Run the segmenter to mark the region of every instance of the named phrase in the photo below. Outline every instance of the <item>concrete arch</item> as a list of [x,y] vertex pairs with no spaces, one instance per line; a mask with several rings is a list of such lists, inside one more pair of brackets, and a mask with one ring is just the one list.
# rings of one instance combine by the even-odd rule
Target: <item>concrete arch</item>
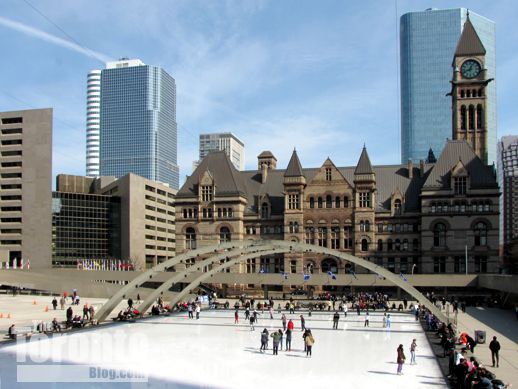
[[404,290],[423,304],[442,321],[447,322],[447,317],[431,303],[428,299],[402,278],[386,269],[366,260],[335,250],[308,244],[276,240],[262,240],[260,241],[248,241],[230,242],[191,251],[168,260],[158,265],[146,272],[138,276],[113,296],[98,312],[98,317],[100,321],[104,320],[121,300],[125,298],[126,294],[153,278],[157,273],[186,259],[222,250],[231,250],[224,253],[220,253],[205,260],[195,266],[178,273],[174,273],[160,288],[168,288],[174,280],[178,280],[184,278],[196,268],[200,268],[206,264],[217,262],[221,259],[231,259],[202,274],[187,286],[172,302],[174,304],[192,289],[217,272],[225,269],[244,259],[266,254],[272,249],[275,253],[297,252],[306,253],[311,252],[331,256],[354,263],[382,276]]

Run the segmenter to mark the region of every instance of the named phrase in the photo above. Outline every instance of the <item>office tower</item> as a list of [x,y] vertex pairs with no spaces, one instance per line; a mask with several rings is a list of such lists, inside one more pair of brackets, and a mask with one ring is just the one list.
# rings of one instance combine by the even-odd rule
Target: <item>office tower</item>
[[86,175],[92,177],[99,176],[99,158],[100,136],[100,128],[101,76],[101,70],[92,70],[87,77],[87,104],[86,127]]
[[[422,12],[413,12],[402,15],[400,23],[401,101],[401,156],[403,164],[410,159],[415,162],[426,158],[430,147],[436,155],[440,155],[446,143],[446,138],[452,139],[452,104],[451,97],[446,95],[451,91],[450,82],[452,78],[452,65],[457,45],[467,18],[467,9],[462,8],[446,10],[429,9]],[[495,23],[470,11],[469,18],[485,49],[485,75],[487,79],[495,78],[496,67],[495,44]],[[496,160],[496,84],[494,80],[486,87],[487,147],[487,160],[490,165]]]
[[124,59],[107,63],[107,67],[101,73],[100,151],[100,176],[113,176],[119,178],[129,173],[133,173],[154,181],[166,183],[176,190],[179,185],[179,170],[177,162],[176,88],[174,79],[160,67],[147,65],[137,59],[131,60]]
[[504,265],[509,268],[513,265],[509,263],[511,246],[512,242],[518,240],[518,136],[503,136],[498,144],[498,176],[500,188],[502,195],[500,203],[500,243],[503,250]]
[[218,151],[224,151],[231,161],[237,170],[244,170],[245,166],[245,160],[244,143],[231,133],[210,133],[206,134],[200,134],[199,139],[199,160],[194,162],[193,163],[193,172],[205,156],[211,152]]
[[34,109],[0,113],[0,140],[1,144],[0,159],[0,261],[19,267],[23,264],[25,268],[29,260],[31,268],[43,268],[51,266],[51,215],[52,139],[52,109]]

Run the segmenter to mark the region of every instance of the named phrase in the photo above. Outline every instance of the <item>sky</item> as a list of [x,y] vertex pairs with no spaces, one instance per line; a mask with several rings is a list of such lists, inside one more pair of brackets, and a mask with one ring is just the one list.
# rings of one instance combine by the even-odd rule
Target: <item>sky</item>
[[465,7],[496,22],[497,40],[497,98],[498,136],[518,133],[515,98],[518,87],[516,72],[518,65],[518,31],[515,27],[518,11],[516,0],[489,1],[485,0],[454,1],[394,0],[281,0],[153,0],[0,0],[0,40],[1,44],[0,77],[0,111],[50,107],[54,109],[53,138],[53,173],[85,175],[86,101],[86,76],[91,69],[103,69],[105,61],[123,57],[138,58],[147,64],[161,66],[176,79],[177,93],[178,152],[181,181],[191,173],[192,162],[198,158],[198,137],[200,133],[231,131],[245,143],[246,169],[256,169],[256,156],[263,150],[271,150],[278,160],[278,168],[285,168],[295,147],[304,167],[319,167],[329,156],[337,166],[355,165],[365,143],[373,164],[396,164],[400,162],[399,63],[398,25],[401,14],[433,7],[443,9]]

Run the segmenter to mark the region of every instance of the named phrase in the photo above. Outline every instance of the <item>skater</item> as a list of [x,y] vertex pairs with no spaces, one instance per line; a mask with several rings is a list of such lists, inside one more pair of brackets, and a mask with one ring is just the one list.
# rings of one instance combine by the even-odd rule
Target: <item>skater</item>
[[336,310],[333,316],[333,329],[338,329],[338,325],[340,316],[338,312]]
[[291,319],[288,321],[287,328],[292,331],[294,330],[294,324],[292,320]]
[[52,305],[54,310],[56,310],[58,303],[56,298],[54,297],[52,301]]
[[413,340],[410,346],[411,361],[410,362],[411,365],[416,364],[416,347],[417,349],[416,339],[413,339]]
[[308,351],[307,350],[306,337],[308,336],[309,332],[308,330],[305,330],[302,336],[304,345],[304,352]]
[[404,345],[400,344],[397,350],[397,366],[398,364],[397,370],[397,374],[399,375],[403,374],[402,372],[402,368],[406,358],[404,353],[403,346]]
[[268,338],[269,334],[267,329],[265,327],[261,334],[261,342],[260,351],[261,353],[266,350],[267,346]]
[[281,318],[283,327],[283,331],[286,331],[287,321],[285,314],[282,314]]
[[491,350],[492,362],[492,367],[495,367],[495,359],[496,361],[496,367],[499,367],[499,356],[500,344],[497,340],[497,336],[493,336],[493,340],[491,341],[489,345],[489,349]]
[[273,355],[278,355],[278,353],[279,343],[282,336],[282,331],[278,330],[280,331],[273,332],[271,335],[271,336],[273,339]]
[[279,328],[278,332],[280,336],[279,344],[281,352],[283,349],[283,344],[284,334],[282,330],[280,329]]
[[273,307],[271,306],[270,305],[269,310],[270,319],[271,319],[275,318],[273,316]]
[[282,311],[281,304],[279,303],[277,308],[278,312],[278,314],[281,314],[281,309]]
[[61,296],[60,301],[60,306],[61,310],[64,310],[65,306],[66,300],[64,296]]
[[365,315],[364,327],[369,327],[369,312],[367,311]]
[[288,351],[291,351],[291,347],[292,333],[292,329],[288,328],[285,332],[286,336],[286,345],[285,349]]
[[191,303],[189,303],[187,307],[188,313],[188,317],[189,319],[193,319],[194,318],[193,313],[193,307]]
[[200,316],[200,313],[201,309],[199,304],[196,304],[195,313],[196,311],[196,319],[198,320]]
[[311,357],[312,355],[312,346],[314,345],[315,341],[311,333],[311,331],[309,328],[307,331],[307,334],[305,338],[306,352],[306,357]]
[[256,309],[255,308],[252,314],[254,317],[255,323],[258,324],[258,313]]
[[250,329],[251,331],[255,331],[255,320],[254,316],[250,316],[249,319],[250,325]]
[[382,323],[383,328],[386,328],[387,324],[387,314],[385,311],[382,322],[383,324]]
[[347,303],[344,303],[343,308],[343,310],[345,318],[347,318],[348,308]]
[[359,302],[356,306],[357,314],[359,317],[360,315],[360,307]]
[[300,315],[301,325],[301,331],[305,331],[305,320],[303,316],[304,315]]
[[290,303],[289,306],[289,312],[290,314],[294,314],[295,312],[295,308],[293,303]]
[[248,305],[247,304],[245,311],[245,320],[249,320],[250,316],[250,310]]
[[386,326],[387,328],[391,328],[391,322],[392,320],[390,314],[388,314],[387,317],[386,322]]
[[237,324],[239,324],[239,312],[237,308],[235,311],[235,319],[234,323]]
[[130,297],[127,302],[128,306],[130,309],[131,310],[133,306],[133,301]]

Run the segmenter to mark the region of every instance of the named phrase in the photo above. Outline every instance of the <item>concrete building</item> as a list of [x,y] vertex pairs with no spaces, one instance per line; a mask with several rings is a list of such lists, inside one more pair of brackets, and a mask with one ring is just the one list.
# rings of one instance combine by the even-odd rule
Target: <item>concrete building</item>
[[101,70],[93,70],[88,73],[87,80],[87,99],[86,122],[86,175],[90,177],[95,177],[99,176],[99,172],[100,134],[100,114],[101,92]]
[[52,135],[52,108],[4,112],[0,112],[0,188],[1,192],[0,201],[0,262],[9,262],[12,266],[14,261],[20,266],[23,258],[25,265],[29,260],[31,268],[45,268],[51,266],[51,219]]
[[500,235],[501,253],[504,259],[504,265],[508,271],[515,273],[518,271],[518,257],[516,248],[518,240],[518,136],[503,136],[498,144],[498,175],[500,187],[502,194],[500,206]]
[[148,268],[175,255],[175,214],[173,201],[176,191],[165,185],[130,173],[118,179],[111,177],[88,178],[79,176],[61,175],[57,177],[57,190],[54,194],[53,245],[53,261],[56,266],[75,266],[78,260],[105,259],[119,259],[130,262],[136,269]]
[[228,132],[226,133],[216,133],[200,134],[199,139],[199,160],[193,162],[193,171],[194,171],[203,158],[211,152],[218,151],[224,151],[227,155],[237,170],[245,170],[245,148],[244,143],[233,134]]
[[100,140],[100,175],[120,178],[131,172],[153,181],[168,183],[171,188],[178,189],[179,183],[179,170],[177,162],[176,82],[169,74],[159,67],[146,65],[139,60],[122,60],[107,63],[107,67],[101,71]]
[[[440,155],[446,143],[447,138],[452,139],[452,100],[446,96],[450,91],[449,83],[452,78],[452,62],[468,13],[465,8],[444,10],[431,9],[421,12],[413,12],[402,15],[400,22],[401,129],[401,160],[404,164],[410,159],[415,163],[425,158],[431,148],[436,155]],[[494,79],[496,74],[495,22],[469,11],[469,19],[480,40],[485,52],[481,63],[483,67],[481,76],[487,80]],[[487,163],[491,164],[496,161],[497,126],[496,117],[496,84],[493,80],[484,89],[485,111],[485,130],[487,154]],[[476,59],[475,56],[463,59]]]

